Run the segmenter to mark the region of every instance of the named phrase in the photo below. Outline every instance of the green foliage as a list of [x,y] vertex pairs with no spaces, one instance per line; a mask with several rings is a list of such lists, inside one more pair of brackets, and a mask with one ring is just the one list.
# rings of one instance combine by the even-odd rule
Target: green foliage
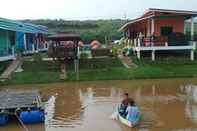
[[[84,81],[97,80],[117,80],[138,79],[162,78],[188,77],[197,77],[197,61],[181,60],[176,59],[162,60],[158,60],[153,62],[149,59],[145,59],[139,60],[132,56],[132,60],[138,67],[136,68],[128,69],[123,66],[119,59],[115,58],[81,59],[80,60],[80,80]],[[42,61],[40,62],[28,61],[24,61],[23,66],[24,72],[20,73],[14,73],[12,79],[2,84],[28,84],[43,83],[60,82],[59,77],[59,69],[58,65],[51,62],[46,62]],[[68,81],[76,80],[75,75],[73,68],[68,68]],[[73,66],[73,64],[69,64],[68,66]],[[110,66],[110,70],[106,69]]]
[[0,62],[0,74],[6,69],[11,62],[12,61],[3,61],[5,62]]
[[117,57],[118,55],[119,50],[118,46],[115,46],[112,48],[112,52],[113,56]]
[[39,53],[35,53],[33,56],[33,58],[35,62],[39,62],[42,61],[42,55]]
[[92,57],[105,57],[103,56],[111,57],[112,56],[112,52],[111,54],[110,49],[106,48],[101,48],[103,49],[92,49],[91,51]]
[[81,59],[85,59],[88,58],[89,54],[87,53],[81,53],[80,56]]
[[16,51],[17,54],[22,54],[24,50],[25,49],[17,48]]
[[68,21],[60,19],[61,20],[24,20],[25,22],[29,22],[37,24],[46,26],[48,27],[50,32],[72,32],[81,34],[82,39],[86,42],[84,43],[89,43],[93,40],[97,39],[98,40],[103,44],[109,44],[112,40],[119,39],[122,37],[122,33],[120,32],[118,32],[118,30],[122,25],[126,23],[126,22],[127,21],[118,19],[116,20],[95,20],[77,21]]
[[80,59],[80,69],[105,69],[109,67],[113,68],[114,67],[123,67],[123,66],[120,60],[116,58],[94,58],[92,59]]

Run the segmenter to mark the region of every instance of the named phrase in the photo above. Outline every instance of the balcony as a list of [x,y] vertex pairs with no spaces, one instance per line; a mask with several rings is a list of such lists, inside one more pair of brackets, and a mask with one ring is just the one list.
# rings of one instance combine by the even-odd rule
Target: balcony
[[189,50],[190,52],[190,59],[193,60],[194,60],[194,51],[196,48],[196,39],[191,40],[191,37],[189,36],[178,34],[173,35],[175,36],[163,37],[160,36],[158,37],[140,38],[142,39],[138,38],[132,40],[133,46],[133,51],[137,53],[137,56],[140,60],[140,52],[143,51],[151,51],[152,53],[152,59],[154,62],[155,58],[155,51],[175,50]]

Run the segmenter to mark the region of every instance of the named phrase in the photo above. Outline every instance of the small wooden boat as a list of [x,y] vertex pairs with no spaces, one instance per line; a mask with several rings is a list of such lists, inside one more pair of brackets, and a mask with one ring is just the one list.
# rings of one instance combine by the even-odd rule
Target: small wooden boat
[[118,113],[118,118],[120,121],[120,122],[129,127],[133,128],[134,126],[132,123],[123,117]]

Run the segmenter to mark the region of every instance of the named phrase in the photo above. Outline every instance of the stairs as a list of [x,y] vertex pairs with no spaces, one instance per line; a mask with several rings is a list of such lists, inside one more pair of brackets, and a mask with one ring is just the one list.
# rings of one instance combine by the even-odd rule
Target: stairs
[[17,59],[13,61],[7,68],[0,76],[0,81],[4,81],[10,78],[12,73],[21,65],[21,59]]
[[119,58],[122,62],[125,67],[129,69],[131,68],[135,68],[138,66],[132,62],[131,58],[127,57],[128,56],[119,55]]

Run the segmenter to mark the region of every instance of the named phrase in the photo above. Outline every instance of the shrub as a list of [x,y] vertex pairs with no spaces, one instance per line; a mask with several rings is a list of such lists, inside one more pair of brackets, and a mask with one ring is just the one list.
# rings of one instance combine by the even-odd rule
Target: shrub
[[118,47],[114,47],[113,46],[112,51],[113,56],[116,56],[114,57],[118,56]]
[[81,53],[80,56],[80,58],[84,59],[88,58],[89,54],[88,56],[88,53]]
[[35,62],[39,62],[42,61],[42,57],[40,53],[37,53],[33,55],[33,58]]
[[103,48],[99,49],[92,49],[91,52],[93,57],[102,57],[106,56],[111,57],[112,55],[112,54],[109,48]]

